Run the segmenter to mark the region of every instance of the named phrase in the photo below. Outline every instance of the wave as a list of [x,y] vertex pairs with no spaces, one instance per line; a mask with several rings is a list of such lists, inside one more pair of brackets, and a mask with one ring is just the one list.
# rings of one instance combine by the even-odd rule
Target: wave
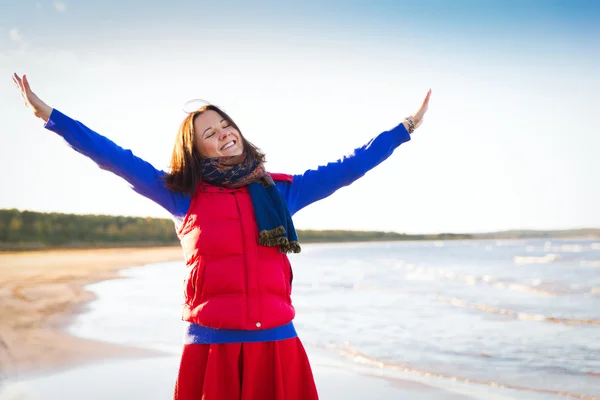
[[567,245],[551,246],[545,247],[546,251],[559,252],[564,252],[577,253],[581,252],[585,250],[585,246],[578,244],[569,244]]
[[600,320],[557,317],[546,316],[539,314],[535,314],[520,312],[508,309],[480,304],[470,302],[456,298],[450,298],[439,296],[435,296],[436,300],[450,304],[458,307],[474,309],[491,314],[501,315],[513,317],[514,319],[534,321],[545,322],[568,325],[591,325],[600,326]]
[[518,265],[531,264],[545,264],[557,261],[561,259],[560,255],[552,253],[541,256],[516,256],[513,258],[513,262]]
[[432,280],[438,277],[454,281],[462,282],[473,286],[477,284],[489,285],[501,289],[533,293],[546,296],[558,296],[569,292],[565,290],[561,291],[543,289],[539,288],[542,281],[538,280],[533,281],[534,285],[530,285],[501,280],[489,275],[480,276],[461,274],[439,268],[433,268],[410,265],[405,266],[410,272],[405,276],[411,280]]
[[475,379],[430,371],[425,370],[411,366],[406,363],[401,363],[381,360],[361,352],[347,343],[345,343],[343,347],[332,344],[328,345],[316,345],[316,347],[324,348],[335,352],[340,356],[344,358],[349,359],[358,364],[390,370],[415,374],[423,377],[443,379],[470,384],[474,384],[486,386],[498,389],[510,389],[519,391],[554,395],[569,398],[583,400],[600,400],[600,397],[583,394],[573,393],[557,390],[536,388],[510,384],[494,381]]
[[[546,242],[543,246],[539,246],[529,245],[524,249],[528,252],[532,252],[543,251],[547,252],[568,253],[579,253],[585,251],[587,247],[581,244],[570,244],[554,245],[550,242]],[[596,250],[600,250],[600,243],[592,243],[589,248]]]
[[600,260],[582,260],[581,263],[582,265],[596,267],[600,267]]

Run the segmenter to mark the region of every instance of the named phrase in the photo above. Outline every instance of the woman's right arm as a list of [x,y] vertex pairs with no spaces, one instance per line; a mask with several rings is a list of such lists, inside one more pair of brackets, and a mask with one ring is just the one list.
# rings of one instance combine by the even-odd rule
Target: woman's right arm
[[163,207],[174,216],[180,217],[187,212],[190,202],[189,197],[177,192],[170,191],[166,187],[163,180],[164,172],[158,170],[149,163],[134,155],[131,150],[122,148],[107,138],[97,133],[78,121],[72,119],[57,110],[53,109],[47,122],[45,128],[58,134],[76,151],[86,156],[96,163],[100,168],[111,172],[127,181],[131,186],[133,190]]
[[123,149],[107,138],[97,133],[80,122],[72,119],[59,111],[50,107],[38,98],[31,90],[25,76],[21,80],[16,74],[13,79],[19,88],[27,106],[33,109],[34,115],[45,121],[45,128],[58,134],[76,151],[88,157],[101,168],[114,173],[127,181],[135,191],[155,202],[170,212],[178,220],[186,214],[190,203],[189,197],[181,193],[171,191],[166,188],[163,180],[164,172],[156,169],[149,163],[134,155],[131,150]]

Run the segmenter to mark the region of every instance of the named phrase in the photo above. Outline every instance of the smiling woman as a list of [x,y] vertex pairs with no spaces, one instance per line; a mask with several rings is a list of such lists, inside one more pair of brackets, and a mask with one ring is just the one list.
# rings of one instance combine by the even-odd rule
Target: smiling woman
[[243,151],[241,135],[238,129],[229,118],[224,118],[221,112],[214,109],[203,111],[199,111],[193,116],[194,120],[195,139],[200,153],[205,155],[209,158],[215,157],[240,155]]
[[255,146],[243,137],[239,128],[230,116],[218,107],[209,104],[202,107],[188,115],[181,123],[177,136],[170,164],[170,172],[166,174],[165,179],[167,187],[173,190],[185,193],[193,194],[196,190],[197,182],[202,179],[202,161],[229,156],[239,156],[246,153],[249,162],[264,163],[265,155]]
[[188,115],[181,124],[172,157],[170,172],[161,171],[81,123],[50,107],[32,92],[27,78],[14,74],[13,79],[27,105],[35,115],[45,121],[45,127],[61,136],[78,152],[90,158],[103,169],[110,171],[128,181],[135,191],[165,208],[176,222],[177,234],[183,248],[186,265],[183,288],[184,345],[174,396],[176,400],[219,399],[236,400],[309,400],[318,398],[311,368],[304,348],[294,328],[295,309],[291,299],[293,275],[287,253],[298,253],[301,249],[291,217],[299,210],[329,196],[342,187],[349,185],[389,157],[398,146],[410,140],[410,135],[421,123],[428,106],[430,91],[418,111],[390,130],[381,133],[344,158],[294,176],[266,172],[264,165],[264,154],[242,136],[241,131],[231,118],[217,107],[208,105]]

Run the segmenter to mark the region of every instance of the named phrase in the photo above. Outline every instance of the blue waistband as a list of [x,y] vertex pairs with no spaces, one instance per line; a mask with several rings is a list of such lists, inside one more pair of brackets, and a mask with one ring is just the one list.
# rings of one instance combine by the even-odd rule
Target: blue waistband
[[292,322],[278,327],[268,329],[251,331],[247,330],[217,329],[204,326],[188,322],[186,322],[184,332],[184,344],[214,344],[233,343],[278,341],[298,337],[295,328]]

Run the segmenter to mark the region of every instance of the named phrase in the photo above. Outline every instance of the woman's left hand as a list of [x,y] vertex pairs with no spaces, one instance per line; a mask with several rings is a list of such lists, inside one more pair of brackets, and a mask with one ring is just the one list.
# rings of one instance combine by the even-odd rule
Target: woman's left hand
[[[429,89],[423,102],[421,106],[418,111],[414,114],[410,116],[414,123],[414,129],[416,129],[422,124],[423,118],[428,108],[430,98],[431,94],[431,89]],[[406,125],[406,120],[405,123]]]

